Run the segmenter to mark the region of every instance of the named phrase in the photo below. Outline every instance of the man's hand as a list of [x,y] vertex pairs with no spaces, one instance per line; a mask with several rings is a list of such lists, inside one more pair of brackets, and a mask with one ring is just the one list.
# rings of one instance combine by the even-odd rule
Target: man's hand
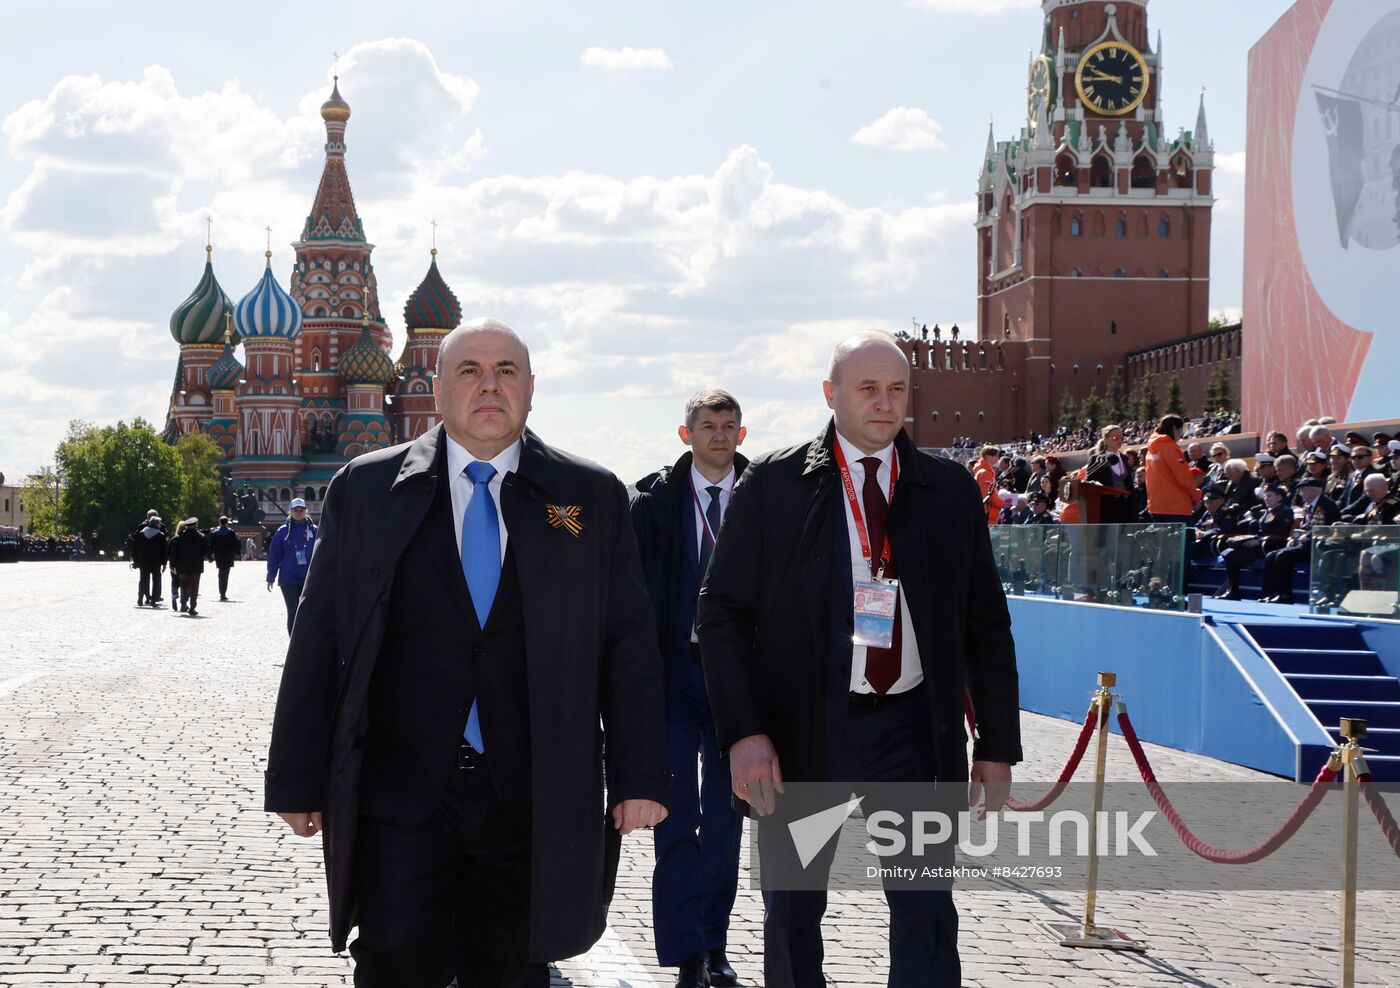
[[323,828],[321,811],[306,813],[282,813],[278,814],[298,836],[311,837],[320,832]]
[[776,793],[784,792],[778,757],[768,735],[753,735],[742,739],[731,746],[728,755],[731,771],[731,781],[734,794],[751,805],[761,816],[771,814],[775,811]]
[[660,803],[646,799],[628,799],[613,808],[613,821],[615,827],[623,837],[640,828],[647,829],[653,828],[667,817],[668,811]]
[[985,819],[986,813],[1000,811],[1004,807],[1009,796],[1012,777],[1011,765],[1007,763],[988,761],[973,761],[971,765],[968,798],[969,808],[982,804],[985,795],[985,803],[979,816],[979,820]]
[[273,590],[274,584],[273,582],[269,581],[266,585],[268,591],[270,592]]

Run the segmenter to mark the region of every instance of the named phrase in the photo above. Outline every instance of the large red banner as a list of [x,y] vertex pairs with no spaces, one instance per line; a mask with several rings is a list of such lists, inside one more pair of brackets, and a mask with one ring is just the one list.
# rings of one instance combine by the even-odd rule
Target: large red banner
[[1291,431],[1307,419],[1325,415],[1352,421],[1393,417],[1400,402],[1391,379],[1400,348],[1400,209],[1400,0],[1299,0],[1250,51],[1244,293],[1244,412],[1247,429]]

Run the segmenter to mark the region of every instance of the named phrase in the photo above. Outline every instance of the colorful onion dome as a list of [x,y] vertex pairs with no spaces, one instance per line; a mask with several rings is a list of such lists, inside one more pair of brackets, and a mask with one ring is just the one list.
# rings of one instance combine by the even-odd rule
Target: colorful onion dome
[[245,338],[278,338],[295,339],[300,333],[303,320],[299,307],[286,291],[279,286],[271,270],[271,251],[265,253],[267,267],[261,280],[238,304],[234,312],[235,329]]
[[244,369],[234,354],[231,343],[231,332],[226,332],[223,350],[219,357],[211,364],[206,373],[206,379],[210,388],[216,390],[234,390],[242,377]]
[[337,369],[343,381],[348,385],[387,385],[395,376],[394,362],[378,347],[367,322],[362,328],[359,340],[341,355]]
[[[225,314],[233,305],[215,278],[212,267],[212,246],[206,246],[206,264],[202,277],[191,295],[171,314],[169,326],[172,336],[178,344],[217,344],[225,331]],[[239,342],[235,334],[234,343]]]
[[452,330],[460,324],[462,316],[461,307],[455,295],[442,278],[436,263],[437,251],[435,247],[431,252],[432,259],[429,270],[420,284],[408,298],[404,311],[405,322],[408,329],[431,329]]
[[346,122],[351,114],[350,106],[340,95],[338,89],[338,76],[336,76],[333,85],[333,91],[329,99],[322,104],[320,113],[324,121]]

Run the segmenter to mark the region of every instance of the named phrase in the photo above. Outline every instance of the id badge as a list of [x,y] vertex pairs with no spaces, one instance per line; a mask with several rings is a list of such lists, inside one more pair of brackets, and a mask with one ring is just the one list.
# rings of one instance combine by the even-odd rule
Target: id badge
[[307,564],[307,558],[305,548],[298,548],[296,551],[296,560],[298,566],[303,566]]
[[898,599],[898,580],[881,580],[857,581],[854,585],[854,627],[853,644],[861,646],[890,649],[893,644],[895,618]]

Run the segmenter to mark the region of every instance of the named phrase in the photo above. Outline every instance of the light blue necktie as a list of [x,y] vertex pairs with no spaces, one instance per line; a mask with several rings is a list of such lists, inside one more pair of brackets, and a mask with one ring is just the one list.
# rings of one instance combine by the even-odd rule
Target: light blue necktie
[[[495,468],[487,461],[474,461],[466,466],[464,471],[473,484],[473,491],[463,517],[460,551],[461,564],[481,628],[485,627],[499,583],[501,568],[501,541],[497,510],[488,484],[496,474]],[[472,704],[463,737],[477,752],[485,753],[476,700]]]

